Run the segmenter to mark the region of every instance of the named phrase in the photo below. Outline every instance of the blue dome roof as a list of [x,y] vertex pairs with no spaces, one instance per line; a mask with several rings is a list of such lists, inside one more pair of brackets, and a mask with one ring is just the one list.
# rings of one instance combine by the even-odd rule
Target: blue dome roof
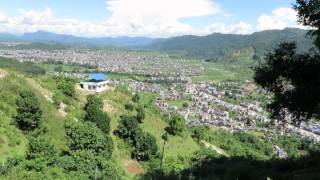
[[93,73],[90,75],[90,79],[92,80],[99,81],[104,81],[108,79],[108,77],[103,73]]

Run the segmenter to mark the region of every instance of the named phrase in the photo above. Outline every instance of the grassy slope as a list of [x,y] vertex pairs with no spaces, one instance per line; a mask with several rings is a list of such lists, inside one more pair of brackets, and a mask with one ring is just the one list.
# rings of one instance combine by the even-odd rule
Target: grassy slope
[[[144,130],[152,134],[156,137],[157,141],[159,147],[163,147],[162,146],[163,141],[161,137],[164,133],[164,128],[167,127],[167,123],[166,123],[164,118],[154,106],[153,103],[154,95],[146,93],[142,93],[144,94],[141,94],[141,98],[140,102],[144,104],[147,109],[146,118],[142,126]],[[182,136],[183,137],[178,136],[174,137],[173,136],[169,137],[169,140],[165,150],[165,157],[183,155],[190,155],[196,151],[200,149],[200,148],[196,142],[194,142],[190,135],[187,133]]]
[[[163,142],[161,137],[164,132],[164,129],[167,125],[164,118],[160,113],[153,105],[154,94],[144,93],[140,95],[140,102],[145,108],[146,113],[146,117],[142,125],[143,130],[150,133],[155,136],[160,150]],[[124,105],[127,103],[133,103],[131,100],[131,94],[128,92],[124,92],[117,89],[114,91],[107,92],[102,95],[103,98],[110,108],[109,114],[112,119],[111,126],[114,131],[118,125],[118,121],[120,118],[120,116],[126,114],[132,115],[135,113],[125,110]],[[194,142],[190,136],[186,134],[184,137],[170,137],[169,142],[166,147],[166,151],[165,156],[191,155],[194,152],[200,149],[200,148],[196,142]],[[120,139],[116,137],[112,137],[115,141],[116,146],[114,153],[114,157],[117,161],[122,163],[122,168],[124,162],[130,160],[130,148]]]
[[0,162],[4,161],[9,157],[18,157],[24,155],[27,147],[27,140],[25,135],[19,130],[14,126],[14,121],[13,117],[16,115],[15,108],[15,101],[20,90],[30,90],[35,92],[40,101],[41,106],[43,110],[43,124],[47,133],[46,134],[46,138],[48,138],[60,149],[64,149],[66,146],[66,142],[64,138],[63,118],[58,115],[54,106],[45,99],[36,87],[31,84],[27,83],[26,79],[22,75],[18,75],[12,72],[9,73],[11,74],[4,78],[0,79],[0,115],[1,119],[0,128]]
[[54,72],[55,70],[56,69],[54,68],[61,67],[64,72],[70,72],[81,69],[85,69],[81,66],[76,65],[72,65],[56,64],[48,64],[42,63],[44,64],[38,64],[36,65],[44,69],[48,72]]
[[224,60],[227,62],[202,62],[202,64],[205,68],[204,74],[203,74],[199,76],[194,76],[193,79],[195,81],[215,81],[236,80],[251,80],[253,75],[251,68],[254,64],[254,60],[252,59],[253,53],[254,53],[252,48],[247,48],[235,53],[231,56],[229,60]]

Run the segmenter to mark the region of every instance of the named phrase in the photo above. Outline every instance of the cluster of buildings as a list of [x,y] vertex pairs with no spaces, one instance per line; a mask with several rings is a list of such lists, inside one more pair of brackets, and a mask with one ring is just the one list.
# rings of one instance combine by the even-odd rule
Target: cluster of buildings
[[[267,117],[263,115],[263,109],[260,107],[258,102],[254,102],[249,104],[244,104],[238,105],[229,103],[223,100],[228,90],[222,88],[218,89],[214,83],[194,83],[190,82],[181,84],[175,84],[171,87],[165,88],[157,84],[130,81],[129,88],[134,91],[141,92],[155,92],[160,94],[155,103],[162,111],[169,112],[177,112],[186,118],[187,122],[191,125],[197,125],[201,124],[209,126],[214,126],[237,129],[238,130],[243,130],[256,127],[256,122],[266,123],[270,121]],[[178,101],[184,99],[190,102],[187,106],[178,107],[169,105],[168,101]],[[238,91],[242,91],[240,88]]]
[[190,63],[190,60],[178,59],[174,59],[167,55],[135,51],[118,50],[114,49],[106,50],[98,50],[70,48],[66,49],[56,50],[30,49],[10,48],[2,48],[0,51],[0,56],[10,58],[14,58],[20,61],[29,61],[37,63],[44,62],[50,62],[54,61],[61,62],[65,64],[79,64],[97,67],[99,71],[128,73],[133,74],[138,74],[152,76],[170,76],[174,77],[187,76],[192,76],[202,74],[204,70],[202,66]]

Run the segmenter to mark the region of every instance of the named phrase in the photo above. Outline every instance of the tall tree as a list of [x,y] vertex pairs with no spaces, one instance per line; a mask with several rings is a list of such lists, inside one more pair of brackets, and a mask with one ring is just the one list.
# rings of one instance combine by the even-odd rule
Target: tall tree
[[95,153],[95,155],[100,155],[109,158],[111,157],[113,149],[113,143],[111,137],[105,135],[95,124],[91,122],[87,122],[81,123],[72,122],[65,125],[67,139],[69,144],[68,144],[71,151],[83,150],[87,151],[91,151]]
[[169,121],[169,127],[166,128],[166,131],[171,135],[181,135],[182,131],[183,132],[185,128],[185,121],[184,117],[183,117],[179,115],[173,115],[171,119]]
[[134,117],[126,116],[122,116],[118,127],[116,131],[115,129],[115,134],[116,134],[120,137],[124,139],[134,139],[139,128],[139,124],[138,120]]
[[18,126],[21,130],[32,130],[38,127],[40,123],[42,116],[42,111],[40,107],[40,104],[38,99],[33,92],[29,91],[24,91],[20,92],[19,97],[16,102],[17,108],[17,115],[15,118],[16,122]]
[[150,159],[156,155],[158,151],[158,146],[157,146],[155,137],[148,133],[145,133],[141,131],[136,131],[136,134],[134,140],[134,148],[132,152],[132,158],[136,159],[140,161],[145,161]]
[[320,48],[320,1],[318,0],[297,0],[296,3],[296,5],[294,5],[294,9],[298,12],[298,21],[304,25],[309,26],[315,28],[309,32],[315,37],[315,41],[314,42],[317,47]]
[[103,102],[102,99],[97,96],[90,95],[92,96],[88,96],[86,105],[85,106],[86,113],[85,120],[88,121],[94,122],[97,126],[99,128],[104,132],[107,133],[109,133],[110,129],[110,122],[111,120],[108,114],[102,111],[103,106]]
[[274,94],[273,100],[268,107],[272,113],[272,117],[283,121],[290,112],[293,120],[298,121],[309,119],[314,117],[319,118],[320,116],[320,98],[319,94],[320,90],[320,56],[319,52],[320,44],[320,0],[298,0],[294,8],[298,11],[299,21],[305,25],[315,28],[310,32],[315,38],[315,44],[318,50],[313,49],[304,54],[298,54],[296,51],[296,47],[295,43],[287,43],[287,42],[280,44],[278,48],[266,55],[265,62],[255,69],[255,82]]

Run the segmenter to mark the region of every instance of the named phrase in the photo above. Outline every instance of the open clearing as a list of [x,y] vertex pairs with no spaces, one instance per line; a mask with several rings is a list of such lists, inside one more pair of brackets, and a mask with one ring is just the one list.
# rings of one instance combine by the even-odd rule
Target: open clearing
[[5,77],[9,74],[8,73],[6,70],[0,69],[0,79]]
[[142,166],[139,164],[140,163],[134,160],[127,160],[129,161],[125,161],[124,165],[129,173],[134,174],[139,174],[143,172],[144,171]]
[[25,78],[27,83],[37,91],[43,96],[51,103],[53,103],[53,93],[47,89],[44,88],[38,83],[33,79],[29,78]]
[[67,105],[65,103],[61,102],[59,106],[59,107],[58,111],[60,116],[62,117],[66,117],[67,116],[67,112],[65,111],[67,107]]
[[201,143],[203,143],[206,148],[209,148],[217,152],[218,154],[229,157],[229,156],[223,149],[219,148],[216,146],[205,141],[201,141]]

